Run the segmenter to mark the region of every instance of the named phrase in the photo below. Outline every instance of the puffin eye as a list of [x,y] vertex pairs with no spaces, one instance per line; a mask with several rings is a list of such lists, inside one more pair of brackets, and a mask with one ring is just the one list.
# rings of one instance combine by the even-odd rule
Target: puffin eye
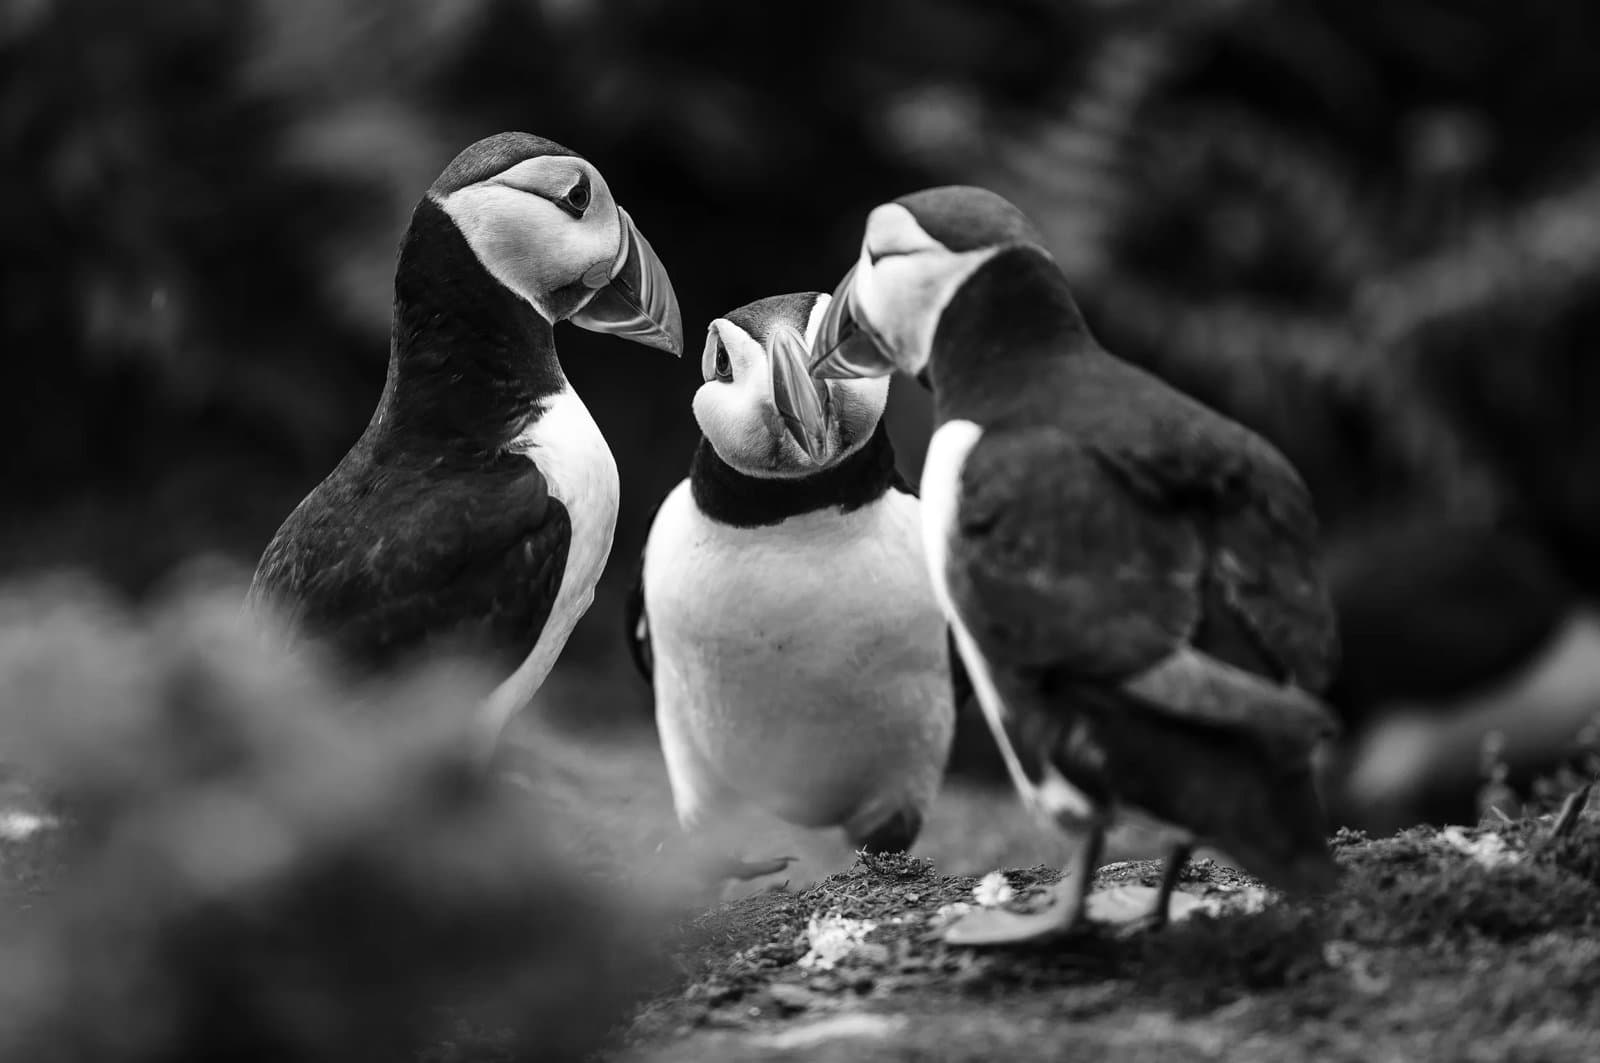
[[727,382],[731,382],[733,378],[730,359],[727,350],[719,340],[717,346],[714,364],[714,371],[716,379]]
[[591,194],[588,182],[586,177],[580,177],[579,181],[568,191],[561,204],[576,216],[581,217],[591,201]]

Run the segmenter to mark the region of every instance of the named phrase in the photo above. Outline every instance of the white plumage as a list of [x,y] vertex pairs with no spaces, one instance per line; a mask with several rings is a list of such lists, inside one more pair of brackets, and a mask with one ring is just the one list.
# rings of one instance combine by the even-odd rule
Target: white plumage
[[620,481],[615,459],[601,431],[578,394],[569,385],[546,402],[543,413],[520,435],[511,448],[537,464],[547,479],[549,494],[566,508],[571,525],[570,543],[557,596],[538,640],[523,663],[489,696],[482,713],[487,738],[493,740],[543,685],[576,626],[591,606],[595,589],[611,551],[620,498]]
[[[831,382],[815,402],[791,388],[806,351],[784,338],[813,335],[828,301],[822,294],[765,299],[712,322],[695,409],[704,437],[691,474],[662,501],[645,546],[634,635],[651,672],[662,748],[680,823],[692,834],[715,826],[723,815],[752,805],[805,828],[841,827],[853,846],[878,852],[910,848],[942,780],[955,722],[946,624],[928,576],[918,499],[894,470],[892,447],[881,424],[887,381]],[[810,448],[798,445],[789,430],[814,432]]]
[[894,490],[850,514],[827,510],[800,515],[772,527],[742,528],[716,523],[696,508],[687,479],[665,499],[647,543],[644,580],[655,666],[656,713],[678,816],[687,829],[701,826],[708,815],[744,800],[804,827],[842,826],[858,841],[900,811],[921,815],[937,793],[954,725],[944,623],[928,580],[916,498]]

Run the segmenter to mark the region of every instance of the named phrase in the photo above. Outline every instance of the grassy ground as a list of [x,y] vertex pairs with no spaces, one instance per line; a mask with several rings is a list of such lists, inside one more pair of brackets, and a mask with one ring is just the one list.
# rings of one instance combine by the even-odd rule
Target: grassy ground
[[[1061,839],[1032,825],[1009,792],[954,785],[941,796],[914,859],[857,860],[840,839],[757,820],[740,831],[744,855],[799,854],[786,882],[745,888],[743,896],[681,923],[670,949],[681,976],[641,1009],[627,1032],[627,1063],[715,1060],[1240,1060],[1521,1060],[1591,1062],[1600,1039],[1600,817],[1592,811],[1565,842],[1548,845],[1549,817],[1448,834],[1422,828],[1384,839],[1342,836],[1336,850],[1346,874],[1339,892],[1314,904],[1275,900],[1258,911],[1197,915],[1159,934],[1087,934],[1049,948],[978,952],[947,947],[937,937],[944,905],[972,901],[979,875],[1001,867],[1021,902],[1053,879],[1068,850]],[[672,835],[670,803],[652,746],[624,743],[586,767],[568,750],[545,748],[547,759],[568,766],[566,799],[620,812],[609,851],[643,853]],[[864,947],[830,971],[804,966],[810,920],[831,914],[874,921]],[[1139,881],[1153,886],[1158,867],[1144,838],[1129,833],[1115,838],[1098,886]],[[1182,887],[1212,901],[1260,894],[1251,883],[1223,863],[1201,860]]]
[[[1600,1038],[1600,822],[1592,815],[1569,840],[1549,848],[1539,844],[1549,822],[1503,825],[1501,858],[1473,831],[1454,837],[1420,829],[1377,842],[1346,836],[1338,847],[1345,882],[1336,894],[1315,904],[1274,901],[1257,911],[1194,915],[1158,934],[1089,932],[1049,947],[985,952],[951,949],[936,936],[942,906],[972,899],[973,877],[941,874],[930,862],[899,858],[861,863],[808,889],[751,897],[686,923],[678,943],[686,983],[643,1008],[631,1030],[630,1060],[1009,1060],[1494,1060],[1591,1061]],[[832,971],[803,966],[811,917],[829,913],[874,921],[877,928]],[[1200,862],[1182,887],[1195,895],[1228,898],[1250,893],[1248,880],[1217,863]],[[1155,881],[1156,863],[1133,861],[1103,868],[1098,886]],[[1054,872],[1035,867],[1006,874],[1022,901]]]
[[[756,817],[729,840],[748,856],[788,851],[802,857],[782,882],[755,884],[727,903],[684,911],[663,945],[668,959],[650,997],[623,1024],[613,1054],[621,1063],[688,1063],[709,1060],[1194,1060],[1455,1060],[1592,1061],[1600,1035],[1600,817],[1591,812],[1568,838],[1551,844],[1549,818],[1450,833],[1419,829],[1381,840],[1341,836],[1336,851],[1346,875],[1337,893],[1313,903],[1269,899],[1247,879],[1215,860],[1197,862],[1181,888],[1218,906],[1157,934],[1090,931],[1046,947],[977,952],[949,947],[938,937],[951,905],[974,902],[979,875],[1003,867],[1016,904],[1033,900],[1067,853],[1063,841],[1032,826],[1009,793],[953,786],[941,797],[916,856],[858,860],[837,836],[794,831]],[[645,736],[605,743],[526,731],[516,758],[547,800],[583,811],[594,829],[571,841],[578,856],[604,872],[648,883],[675,829],[657,752]],[[23,920],[52,875],[50,831],[23,842],[0,842],[5,918]],[[508,1041],[495,1031],[462,1027],[458,1036],[423,1053],[428,1063],[505,1063]],[[831,966],[811,960],[812,922],[832,915],[876,924]],[[1156,864],[1141,860],[1141,838],[1122,836],[1097,885],[1153,884]]]
[[[638,876],[658,846],[671,845],[678,834],[671,798],[653,731],[642,729],[601,739],[582,739],[525,725],[512,736],[511,766],[539,780],[540,795],[566,807],[583,806],[582,818],[596,826],[586,854],[597,866]],[[915,851],[950,874],[979,874],[1000,867],[1064,863],[1071,851],[1058,832],[1042,829],[1025,814],[1010,788],[951,780],[946,785],[929,816]],[[779,880],[797,890],[852,866],[855,856],[839,831],[806,831],[755,811],[725,826],[721,841],[726,849],[749,858],[789,854],[798,858]],[[1117,832],[1108,842],[1108,861],[1156,855],[1147,836],[1131,829]],[[769,888],[774,881],[766,880],[729,890],[728,899]]]

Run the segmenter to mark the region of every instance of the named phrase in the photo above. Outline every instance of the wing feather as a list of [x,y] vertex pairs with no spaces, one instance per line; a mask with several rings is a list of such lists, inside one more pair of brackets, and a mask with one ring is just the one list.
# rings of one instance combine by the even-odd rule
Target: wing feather
[[1315,522],[1303,487],[1286,462],[1245,431],[1103,433],[1088,445],[1053,425],[991,430],[976,443],[963,466],[956,525],[952,530],[947,575],[953,600],[986,657],[994,664],[1073,681],[1112,684],[1166,714],[1209,725],[1241,729],[1299,744],[1328,734],[1333,720],[1313,695],[1328,680],[1335,654],[1333,613],[1315,568]]
[[272,602],[300,634],[330,644],[341,659],[360,668],[383,669],[422,651],[447,648],[519,661],[530,652],[549,617],[564,571],[571,528],[566,508],[549,494],[544,475],[527,458],[507,454],[485,469],[439,477],[416,469],[366,469],[357,476],[338,469],[292,513],[263,554],[249,593],[252,603]]

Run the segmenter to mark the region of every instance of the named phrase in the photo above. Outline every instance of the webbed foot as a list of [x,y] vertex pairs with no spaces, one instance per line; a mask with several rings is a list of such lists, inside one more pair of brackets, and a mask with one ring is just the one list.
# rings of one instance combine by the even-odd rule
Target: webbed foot
[[748,881],[782,872],[799,858],[792,856],[781,856],[760,860],[748,861],[731,857],[726,857],[713,864],[710,870],[712,874],[719,878],[740,881]]
[[1021,912],[1003,908],[980,909],[964,914],[944,930],[943,939],[947,944],[970,947],[989,947],[1044,942],[1056,937],[1065,936],[1077,924],[1079,914],[1073,901],[1071,887],[1057,886],[1045,906],[1036,910]]

